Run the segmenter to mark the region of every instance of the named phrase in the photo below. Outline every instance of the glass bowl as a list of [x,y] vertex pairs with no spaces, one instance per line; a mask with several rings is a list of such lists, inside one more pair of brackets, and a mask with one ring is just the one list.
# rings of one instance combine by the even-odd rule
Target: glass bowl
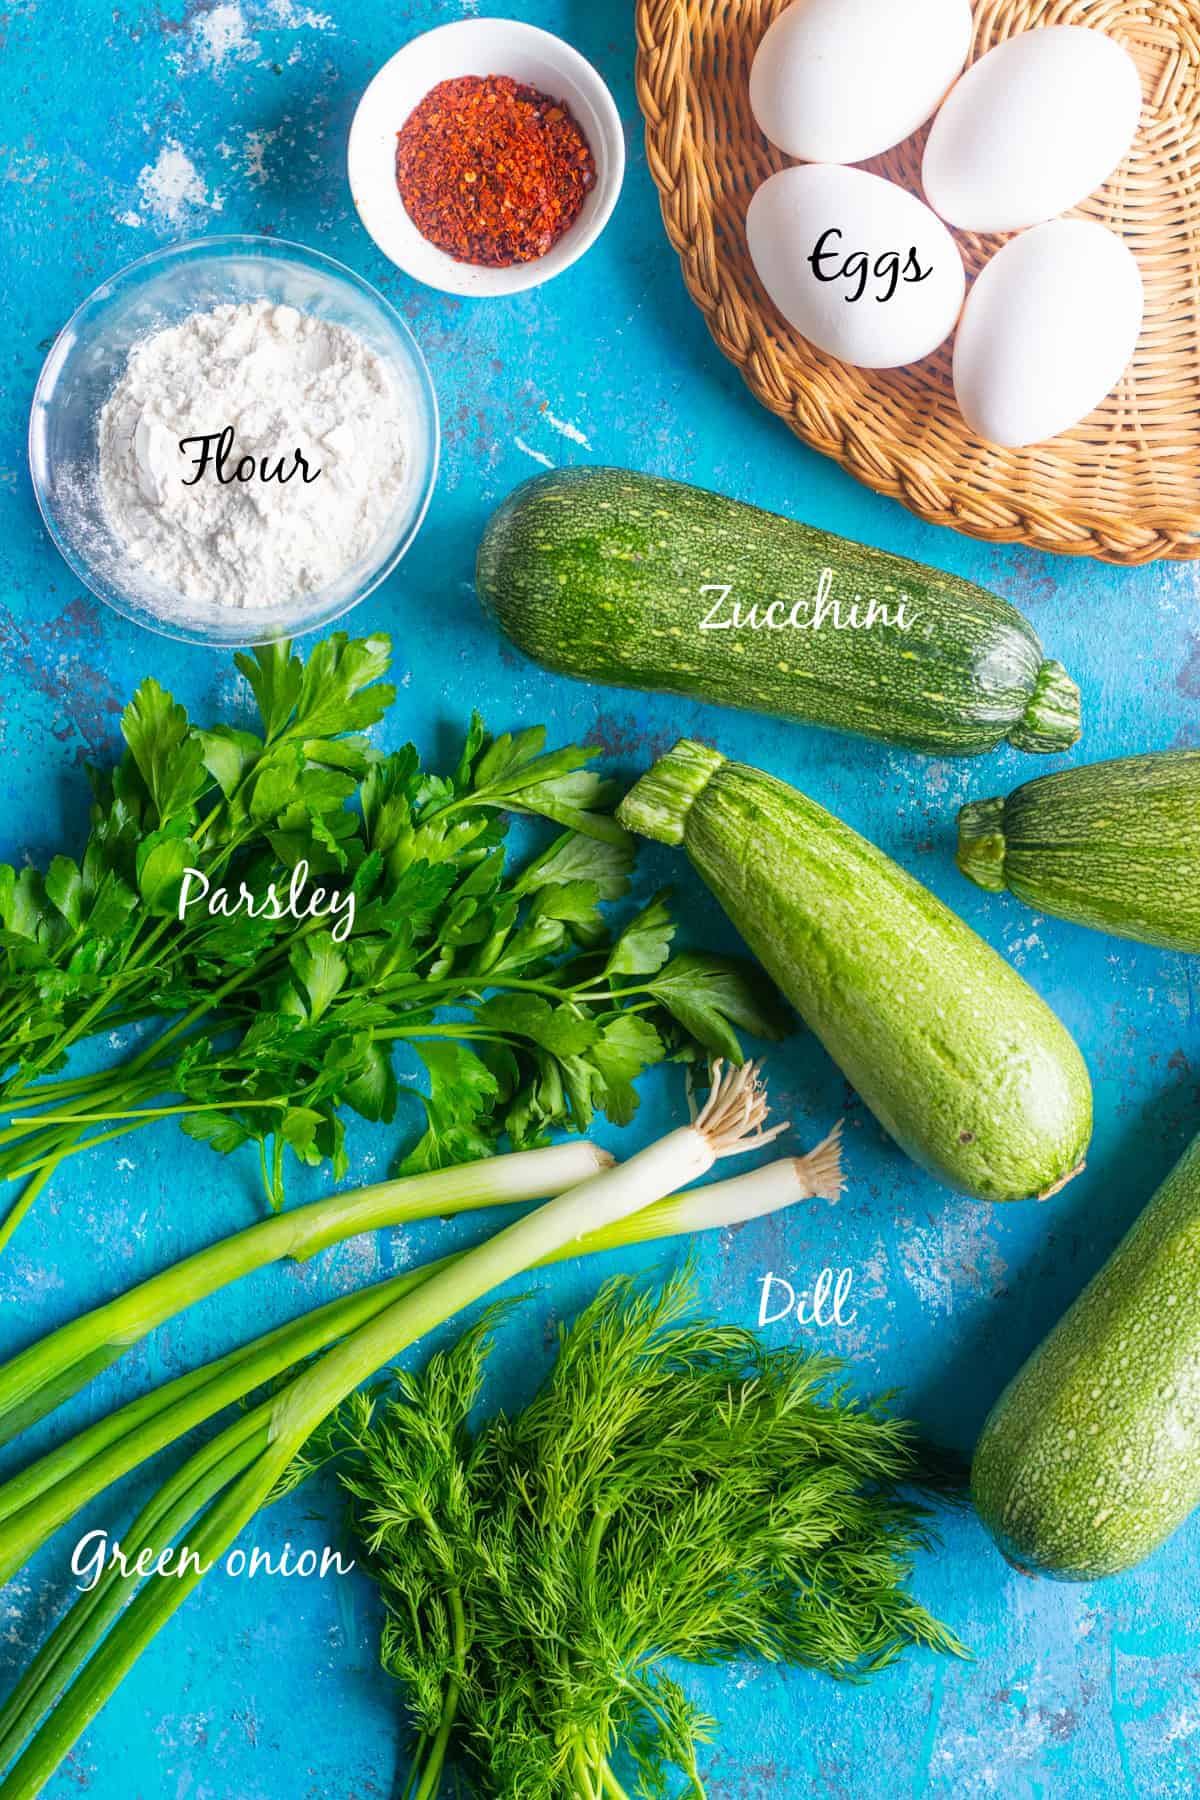
[[[403,320],[375,289],[337,261],[302,246],[262,236],[230,235],[206,238],[154,252],[105,281],[74,314],[52,346],[37,382],[30,421],[29,456],[35,495],[49,534],[74,572],[99,598],[124,617],[168,637],[216,646],[248,645],[315,630],[338,618],[372,591],[396,566],[419,530],[435,484],[439,449],[439,425],[435,392],[423,356]],[[381,534],[367,553],[331,583],[279,606],[243,609],[183,597],[133,562],[109,523],[98,486],[98,416],[137,341],[198,311],[259,298],[291,306],[352,330],[381,357],[409,407],[411,426],[405,482]]]

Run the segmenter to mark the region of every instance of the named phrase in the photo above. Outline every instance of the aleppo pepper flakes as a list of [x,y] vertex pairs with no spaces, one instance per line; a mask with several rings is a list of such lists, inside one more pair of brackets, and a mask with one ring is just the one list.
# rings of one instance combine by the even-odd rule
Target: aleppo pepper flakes
[[397,135],[396,180],[405,209],[423,236],[454,259],[479,266],[506,267],[534,260],[547,252],[574,223],[597,176],[592,151],[567,106],[539,90],[504,76],[470,76],[441,82],[424,97]]

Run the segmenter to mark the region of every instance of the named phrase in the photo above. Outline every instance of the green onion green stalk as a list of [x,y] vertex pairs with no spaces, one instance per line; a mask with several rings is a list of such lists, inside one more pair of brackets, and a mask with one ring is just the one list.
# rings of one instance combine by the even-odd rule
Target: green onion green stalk
[[0,1366],[0,1445],[62,1403],[160,1323],[233,1280],[283,1258],[301,1260],[358,1233],[481,1208],[534,1200],[566,1191],[612,1163],[609,1154],[586,1142],[574,1141],[391,1181],[333,1196],[272,1217],[224,1239],[53,1332]]
[[[353,1331],[458,1260],[450,1255],[333,1301],[133,1401],[53,1449],[0,1486],[0,1586],[9,1580],[51,1535],[99,1493],[204,1421]],[[554,1261],[739,1224],[812,1197],[836,1198],[841,1189],[839,1126],[815,1150],[804,1156],[776,1160],[749,1174],[670,1197],[608,1227],[591,1231],[545,1260]],[[588,1145],[569,1145],[577,1161]]]

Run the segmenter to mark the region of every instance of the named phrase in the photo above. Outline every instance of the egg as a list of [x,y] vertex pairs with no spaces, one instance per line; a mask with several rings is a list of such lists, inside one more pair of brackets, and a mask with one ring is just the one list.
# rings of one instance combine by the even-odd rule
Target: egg
[[1137,261],[1123,240],[1097,222],[1058,218],[1009,241],[986,265],[969,294],[955,342],[953,373],[957,403],[970,428],[983,438],[1002,447],[1018,447],[1049,440],[1085,418],[1116,386],[1136,349],[1144,310],[1143,284]]
[[966,61],[972,33],[970,0],[795,0],[770,26],[756,52],[750,78],[750,102],[757,123],[772,143],[791,156],[815,162],[855,163],[883,152],[906,138],[930,117]]
[[953,226],[980,233],[1017,231],[1050,218],[1075,206],[1101,185],[1123,161],[1136,135],[1142,102],[1140,75],[1131,57],[1116,41],[1095,30],[1077,26],[1053,26],[1022,33],[999,44],[973,65],[954,87],[933,124],[924,153],[923,186],[930,205]]
[[770,177],[755,193],[746,218],[750,254],[761,282],[782,316],[812,344],[843,361],[867,368],[890,368],[917,361],[937,348],[951,332],[962,304],[966,278],[959,250],[948,229],[919,199],[885,179],[859,169],[826,163],[787,168]]

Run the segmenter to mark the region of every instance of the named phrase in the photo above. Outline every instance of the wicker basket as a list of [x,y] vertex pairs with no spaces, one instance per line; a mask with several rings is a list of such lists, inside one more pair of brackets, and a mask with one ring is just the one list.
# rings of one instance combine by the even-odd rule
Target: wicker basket
[[[953,400],[950,345],[909,369],[879,372],[847,367],[810,346],[781,319],[757,282],[745,245],[745,212],[756,186],[787,161],[768,145],[749,112],[748,79],[754,48],[787,0],[638,0],[638,92],[647,125],[648,155],[669,236],[680,256],[685,280],[722,352],[738,366],[754,394],[807,442],[873,488],[899,499],[921,517],[980,537],[1127,564],[1200,556],[1200,3],[1190,0],[977,0],[972,61],[1007,36],[1037,26],[1071,22],[1107,31],[1131,52],[1142,73],[1146,105],[1136,146],[1116,176],[1078,212],[1112,225],[1128,239],[1146,280],[1147,313],[1135,361],[1116,392],[1082,424],[1049,444],[1018,451],[996,449],[971,435]],[[918,192],[924,132],[867,166]],[[1002,240],[958,233],[969,274],[974,274]]]

